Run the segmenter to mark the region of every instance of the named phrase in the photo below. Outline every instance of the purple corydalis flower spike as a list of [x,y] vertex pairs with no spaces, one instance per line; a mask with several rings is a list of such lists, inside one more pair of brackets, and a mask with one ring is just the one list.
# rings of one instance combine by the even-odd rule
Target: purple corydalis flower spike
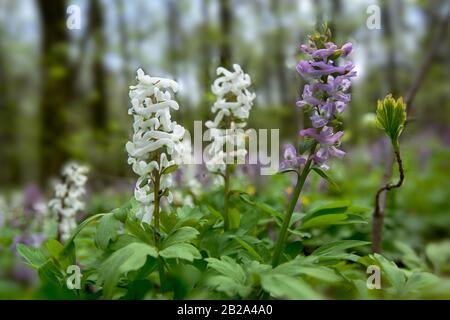
[[340,124],[341,120],[340,114],[345,110],[347,105],[351,101],[351,96],[348,92],[351,86],[351,78],[355,76],[354,65],[351,61],[340,62],[337,58],[346,58],[351,53],[353,48],[352,43],[348,42],[339,48],[332,42],[322,42],[321,37],[314,36],[309,38],[309,43],[300,47],[303,52],[311,57],[300,61],[296,66],[296,68],[300,75],[308,82],[304,87],[302,97],[296,104],[299,107],[305,108],[305,112],[309,117],[311,121],[312,127],[301,131],[301,136],[309,138],[316,141],[318,145],[316,150],[312,157],[315,164],[324,168],[328,167],[324,162],[331,157],[341,157],[346,153],[338,148],[339,141],[343,134],[342,130],[334,133],[334,127]]

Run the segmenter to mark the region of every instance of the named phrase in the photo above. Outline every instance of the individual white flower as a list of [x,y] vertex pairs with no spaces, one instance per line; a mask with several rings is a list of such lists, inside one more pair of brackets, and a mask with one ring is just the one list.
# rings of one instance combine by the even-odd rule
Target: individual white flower
[[80,165],[74,162],[72,162],[65,165],[62,171],[62,180],[55,185],[55,198],[49,201],[48,206],[56,216],[59,223],[58,227],[61,240],[66,241],[71,235],[76,226],[76,216],[77,212],[84,210],[85,204],[82,199],[82,196],[86,193],[85,186],[87,179],[88,168]]
[[206,162],[207,169],[214,172],[224,172],[227,164],[237,158],[243,158],[247,153],[245,146],[245,137],[246,133],[242,130],[246,126],[255,95],[254,93],[249,92],[247,88],[251,85],[251,79],[249,75],[244,73],[242,69],[238,64],[233,64],[234,73],[222,67],[217,68],[218,77],[214,82],[212,86],[212,92],[216,97],[216,101],[211,109],[215,116],[214,121],[207,121],[205,125],[210,129],[210,135],[212,142],[206,151],[209,157]]
[[130,86],[129,96],[132,103],[128,113],[134,117],[133,127],[134,133],[131,141],[127,142],[126,149],[129,155],[128,162],[132,167],[133,171],[139,176],[135,189],[135,198],[141,205],[135,215],[144,222],[150,223],[154,208],[154,193],[153,182],[155,178],[160,177],[160,190],[158,190],[169,203],[172,201],[172,195],[169,189],[173,183],[170,174],[163,174],[164,170],[170,166],[182,164],[185,154],[185,150],[183,142],[185,131],[184,127],[171,120],[171,109],[178,110],[179,106],[176,101],[172,100],[170,91],[177,92],[179,88],[178,83],[172,80],[145,75],[141,68],[137,72],[138,85]]

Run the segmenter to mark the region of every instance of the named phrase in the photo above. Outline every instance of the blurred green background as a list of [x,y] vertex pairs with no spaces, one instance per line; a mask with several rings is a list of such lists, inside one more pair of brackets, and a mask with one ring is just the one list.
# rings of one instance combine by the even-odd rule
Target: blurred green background
[[[177,97],[181,107],[173,116],[185,127],[192,129],[194,120],[208,120],[211,116],[210,108],[215,99],[209,89],[217,67],[239,63],[252,78],[252,89],[257,95],[248,126],[254,128],[279,128],[282,142],[295,142],[304,122],[300,111],[295,105],[304,83],[295,70],[296,63],[301,57],[298,46],[306,41],[306,36],[326,22],[330,26],[336,44],[352,41],[354,49],[352,56],[358,73],[352,88],[352,101],[347,109],[343,147],[348,153],[344,161],[334,161],[331,172],[341,186],[341,191],[330,190],[319,184],[310,184],[303,204],[326,198],[352,199],[357,204],[372,207],[374,194],[382,181],[386,164],[391,156],[389,143],[371,121],[377,100],[388,94],[407,95],[441,27],[440,22],[449,8],[449,1],[399,0],[388,1],[236,0],[83,0],[76,1],[48,0],[0,0],[0,199],[0,213],[11,212],[8,223],[0,220],[0,297],[14,297],[14,289],[33,284],[33,278],[11,250],[16,241],[32,241],[34,204],[52,196],[51,179],[55,178],[66,161],[75,159],[90,166],[88,215],[119,205],[121,201],[132,195],[134,177],[128,165],[124,146],[131,133],[131,118],[128,114],[128,86],[134,83],[135,73],[140,66],[149,75],[173,78],[182,85]],[[410,120],[401,139],[407,178],[404,187],[389,195],[386,225],[387,251],[396,252],[395,241],[403,241],[422,255],[430,245],[440,244],[439,254],[444,265],[450,261],[450,246],[446,240],[450,238],[449,161],[450,125],[450,32],[439,38],[439,46],[420,82],[420,87],[411,106]],[[289,181],[278,182],[277,178],[250,175],[250,179],[241,179],[255,194],[270,202],[277,186],[283,193]],[[76,5],[80,10],[81,28],[71,30],[66,26],[69,5]],[[381,29],[369,29],[366,23],[371,14],[366,11],[372,5],[380,7]],[[368,230],[362,230],[363,238],[367,238]]]

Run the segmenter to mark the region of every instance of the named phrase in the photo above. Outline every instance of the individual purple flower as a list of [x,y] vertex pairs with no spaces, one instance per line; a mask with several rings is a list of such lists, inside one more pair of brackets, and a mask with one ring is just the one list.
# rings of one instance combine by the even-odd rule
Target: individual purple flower
[[312,124],[314,128],[319,128],[324,126],[328,123],[328,119],[327,118],[322,116],[318,114],[315,114],[310,117],[310,119]]
[[297,154],[297,151],[295,147],[289,144],[284,148],[283,158],[284,158],[280,166],[280,170],[284,170],[290,168],[299,168],[305,164],[307,160],[303,157]]
[[314,58],[319,58],[323,60],[325,60],[330,56],[336,53],[338,49],[337,50],[337,46],[334,43],[330,42],[329,42],[325,44],[325,48],[323,49],[318,49],[311,52],[311,56]]
[[319,144],[319,148],[316,152],[313,157],[314,163],[328,170],[328,166],[324,164],[331,156],[342,158],[346,153],[336,147],[339,146],[339,139],[343,136],[344,132],[340,131],[333,133],[333,128],[326,126],[324,126],[320,132],[317,132],[317,129],[311,128],[305,129],[300,131],[301,136],[313,139]]
[[318,49],[317,47],[313,42],[308,45],[301,45],[301,50],[305,53],[314,57],[312,58],[325,60],[331,56],[338,54],[342,54],[343,57],[347,57],[351,53],[352,49],[352,45],[350,42],[346,43],[339,49],[335,44],[331,42],[327,42],[324,46],[326,48]]
[[343,52],[343,57],[347,57],[352,51],[353,47],[352,48],[352,43],[348,42],[349,43],[345,43],[342,47],[341,49]]
[[301,60],[296,67],[297,71],[305,78],[311,77],[316,78],[326,75],[335,74],[346,74],[352,72],[354,66],[351,61],[346,62],[346,64],[342,66],[335,66],[332,60],[328,62],[311,60]]

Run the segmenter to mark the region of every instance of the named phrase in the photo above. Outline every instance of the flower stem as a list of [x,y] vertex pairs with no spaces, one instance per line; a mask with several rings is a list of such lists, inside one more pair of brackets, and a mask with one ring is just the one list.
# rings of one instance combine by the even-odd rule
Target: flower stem
[[[160,180],[161,176],[159,172],[156,172],[154,179],[154,212],[153,212],[155,228],[155,245],[158,251],[161,249],[160,238]],[[160,281],[160,285],[161,291],[164,291],[165,286],[164,284],[165,282],[163,261],[158,261],[158,269]]]
[[155,245],[158,250],[160,249],[160,234],[159,236],[160,230],[160,195],[159,193],[160,189],[160,175],[158,171],[156,174],[155,172],[154,187],[154,212],[153,212],[155,228],[156,229],[155,236]]
[[373,215],[372,238],[372,251],[376,253],[380,253],[382,249],[382,240],[384,213],[380,204],[380,200],[382,193],[390,190],[395,188],[399,188],[403,183],[404,179],[404,170],[399,148],[398,144],[393,144],[396,161],[398,165],[399,175],[399,181],[394,184],[389,183],[379,189],[376,195],[375,202],[375,209]]
[[287,233],[292,215],[305,182],[307,177],[309,173],[312,162],[312,158],[310,156],[298,178],[288,209],[285,215],[283,223],[278,240],[276,245],[272,262],[272,266],[275,267],[279,264],[279,262],[287,237]]
[[226,165],[224,176],[224,230],[228,230],[229,228],[229,224],[228,205],[228,201],[229,197],[228,195],[230,186],[229,185],[230,181],[229,172],[229,165]]

